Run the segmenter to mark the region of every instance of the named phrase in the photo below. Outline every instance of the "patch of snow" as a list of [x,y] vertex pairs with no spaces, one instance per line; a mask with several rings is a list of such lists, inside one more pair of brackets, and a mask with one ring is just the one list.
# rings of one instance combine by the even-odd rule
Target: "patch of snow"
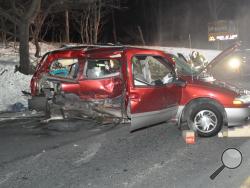
[[30,91],[29,86],[31,78],[31,75],[25,75],[19,72],[14,73],[15,67],[15,62],[8,61],[8,63],[4,62],[1,59],[0,61],[0,111],[9,110],[10,110],[10,106],[18,102],[22,103],[26,108],[28,106],[27,101],[27,97],[23,95],[22,90]]
[[[28,105],[28,97],[23,95],[22,91],[30,91],[30,81],[33,75],[25,75],[19,72],[15,72],[15,65],[19,65],[18,42],[14,48],[14,43],[9,43],[7,47],[0,42],[0,111],[12,110],[12,106],[16,103],[22,103],[26,108]],[[59,44],[41,43],[41,53],[43,54],[49,51],[57,49],[59,46]],[[35,51],[35,46],[30,42],[30,56],[31,62],[37,62],[38,59],[34,57]]]

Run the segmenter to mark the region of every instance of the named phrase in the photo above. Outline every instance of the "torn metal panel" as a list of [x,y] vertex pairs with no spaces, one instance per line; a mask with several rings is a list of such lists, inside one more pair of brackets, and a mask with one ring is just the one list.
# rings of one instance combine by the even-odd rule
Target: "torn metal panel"
[[122,86],[122,80],[118,77],[110,77],[112,78],[108,78],[99,80],[87,80],[79,81],[80,87],[79,95],[81,99],[99,99],[114,98],[120,95],[121,95],[123,89]]

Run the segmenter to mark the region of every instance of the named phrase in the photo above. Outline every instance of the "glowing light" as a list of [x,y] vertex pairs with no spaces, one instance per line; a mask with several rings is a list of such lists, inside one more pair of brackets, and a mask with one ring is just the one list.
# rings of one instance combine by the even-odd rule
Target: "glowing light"
[[208,41],[211,41],[209,42],[218,40],[220,41],[229,40],[234,40],[238,38],[238,34],[225,34],[217,35],[215,32],[214,34],[210,34],[208,38]]
[[215,41],[216,40],[214,36],[209,36],[209,39],[207,40],[211,41]]
[[239,69],[241,63],[240,59],[236,58],[231,58],[233,59],[230,59],[228,63],[230,68],[236,70],[234,69]]
[[239,105],[243,104],[243,102],[239,100],[234,100],[233,103],[235,105]]
[[219,40],[231,40],[239,38],[238,37],[238,35],[236,34],[232,34],[234,35],[226,35],[216,36],[216,39]]

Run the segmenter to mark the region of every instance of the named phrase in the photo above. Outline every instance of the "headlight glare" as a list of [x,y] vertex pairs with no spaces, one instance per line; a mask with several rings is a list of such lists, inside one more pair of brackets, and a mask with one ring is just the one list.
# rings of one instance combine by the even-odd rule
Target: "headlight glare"
[[233,104],[250,104],[250,95],[239,95],[241,96],[237,97],[233,100]]
[[241,64],[241,62],[239,58],[233,58],[231,59],[230,59],[228,63],[229,63],[229,67],[234,70],[240,69],[239,68]]

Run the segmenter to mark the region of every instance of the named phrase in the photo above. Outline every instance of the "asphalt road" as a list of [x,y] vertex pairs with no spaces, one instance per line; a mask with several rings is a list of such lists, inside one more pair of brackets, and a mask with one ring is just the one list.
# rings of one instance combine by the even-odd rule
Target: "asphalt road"
[[[80,188],[91,187],[110,188],[114,187],[129,188],[137,187],[146,188],[155,188],[162,187],[166,188],[199,187],[243,187],[244,182],[250,175],[250,139],[245,139],[219,138],[215,137],[211,138],[198,138],[196,144],[192,145],[186,145],[182,139],[181,132],[173,125],[165,123],[160,125],[141,130],[133,133],[129,133],[129,125],[119,125],[115,127],[105,126],[98,126],[91,122],[73,122],[78,125],[76,130],[69,132],[65,132],[46,128],[35,121],[28,121],[21,120],[13,122],[5,123],[0,123],[0,188],[24,188],[28,187],[54,188],[65,187]],[[225,169],[219,174],[215,180],[212,180],[208,177],[222,164],[220,160],[222,152],[228,147],[234,147],[238,149],[242,152],[243,158],[242,165],[238,168],[233,170]]]

